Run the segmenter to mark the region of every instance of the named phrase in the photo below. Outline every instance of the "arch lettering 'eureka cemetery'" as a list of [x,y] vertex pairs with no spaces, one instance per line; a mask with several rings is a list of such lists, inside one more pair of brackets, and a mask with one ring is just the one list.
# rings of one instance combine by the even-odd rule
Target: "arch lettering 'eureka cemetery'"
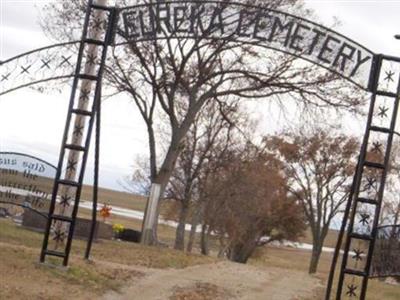
[[325,27],[293,15],[273,10],[239,4],[210,1],[204,1],[200,4],[195,1],[187,1],[183,2],[168,2],[161,4],[148,4],[122,9],[120,22],[117,33],[130,42],[136,42],[150,40],[157,38],[197,38],[224,39],[237,42],[247,43],[276,50],[300,57],[305,60],[315,63],[351,81],[364,89],[368,89],[370,72],[373,61],[373,53],[369,50],[355,42]]

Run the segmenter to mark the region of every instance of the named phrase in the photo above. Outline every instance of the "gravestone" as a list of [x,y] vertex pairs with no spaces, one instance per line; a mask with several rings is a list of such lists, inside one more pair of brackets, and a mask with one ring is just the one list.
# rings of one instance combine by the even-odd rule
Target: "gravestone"
[[24,209],[28,209],[45,216],[47,213],[50,201],[56,169],[53,165],[39,158],[26,154],[11,152],[0,152],[0,208],[8,214],[14,216],[21,215],[24,211]]
[[[25,210],[22,221],[22,225],[26,228],[40,232],[44,232],[46,227],[47,219],[31,210]],[[74,238],[87,239],[89,235],[91,223],[91,220],[86,219],[82,218],[77,218],[74,230]],[[95,230],[94,239],[96,240],[101,239],[105,239],[110,240],[113,236],[113,230],[111,225],[103,222],[97,221]]]
[[9,214],[7,209],[3,207],[0,207],[0,218],[4,218],[8,217]]
[[141,239],[141,233],[142,232],[131,229],[124,229],[118,236],[120,240],[127,241],[137,243],[139,243]]

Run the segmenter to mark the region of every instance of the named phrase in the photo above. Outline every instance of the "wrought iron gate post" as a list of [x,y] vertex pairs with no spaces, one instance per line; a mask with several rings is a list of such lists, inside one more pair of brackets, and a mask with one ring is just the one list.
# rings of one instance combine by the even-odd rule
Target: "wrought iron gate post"
[[341,228],[339,232],[336,246],[334,252],[331,264],[330,271],[327,283],[327,288],[325,294],[325,300],[330,300],[331,293],[336,269],[337,262],[340,254],[341,247],[349,216],[353,201],[356,183],[357,181],[357,171],[359,167],[360,163],[360,157],[358,157],[358,161],[356,167],[356,171],[354,175],[352,184],[345,210],[342,223]]
[[[389,91],[382,89],[382,71],[384,62],[394,62],[400,65],[400,58],[381,55],[376,55],[374,65],[371,74],[370,89],[372,93],[367,124],[355,177],[354,195],[349,198],[341,230],[339,237],[343,236],[348,215],[350,214],[349,222],[336,293],[336,300],[342,299],[344,295],[351,299],[365,299],[370,275],[375,243],[385,188],[386,179],[388,172],[393,141],[400,100],[400,75],[398,79],[396,91]],[[390,107],[382,106],[376,102],[382,98],[391,102],[392,111],[389,126],[378,126],[374,123],[377,116],[386,118]],[[326,293],[326,300],[330,299],[331,290],[335,269],[336,259],[341,247],[341,238],[339,238],[336,248]],[[384,136],[386,145],[371,139],[373,134],[379,134]],[[384,80],[396,82],[393,78],[394,72],[387,72]],[[351,283],[346,286],[347,290],[343,291],[346,278],[351,278]],[[356,227],[361,223],[365,228],[361,232]],[[354,260],[356,265],[350,265],[349,258]],[[351,246],[358,242],[358,246],[351,250]],[[365,260],[364,266],[358,265]],[[360,280],[360,284],[355,284],[356,280]],[[376,158],[371,154],[376,151]],[[374,112],[379,108],[378,115]],[[361,210],[363,205],[365,211]],[[369,149],[371,143],[373,147]],[[365,246],[361,249],[361,244]]]
[[95,234],[97,226],[97,210],[98,196],[99,174],[100,147],[101,123],[101,87],[98,99],[94,99],[97,103],[96,112],[96,119],[95,142],[94,167],[93,197],[92,195],[92,218],[90,231],[89,233],[87,245],[85,253],[85,259],[89,260],[93,241]]
[[[113,41],[114,28],[117,18],[117,11],[115,7],[108,7],[104,5],[108,0],[89,0],[87,8],[82,37],[80,45],[65,128],[51,201],[48,220],[41,252],[40,261],[44,263],[46,255],[63,258],[63,265],[67,267],[82,188],[91,137],[101,92],[101,83],[106,61],[108,47]],[[49,249],[50,234],[53,229],[55,245],[54,249]],[[64,244],[65,237],[67,240],[63,251],[58,251],[59,244]],[[76,101],[76,91],[80,86],[80,93]],[[55,213],[57,200],[59,203],[59,211]],[[83,73],[81,64],[85,58],[85,65]],[[63,178],[61,173],[64,166],[66,170]],[[100,54],[100,59],[96,56]],[[95,85],[93,94],[93,85]]]

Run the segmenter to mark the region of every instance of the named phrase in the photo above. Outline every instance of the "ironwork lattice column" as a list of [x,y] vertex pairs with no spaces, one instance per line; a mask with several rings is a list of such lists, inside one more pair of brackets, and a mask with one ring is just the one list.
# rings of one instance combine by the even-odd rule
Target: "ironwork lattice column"
[[[399,108],[400,96],[400,58],[378,55],[375,58],[374,70],[372,71],[371,84],[372,95],[366,131],[361,151],[353,188],[354,192],[349,201],[352,201],[351,208],[345,215],[350,215],[344,247],[344,252],[341,265],[336,295],[336,299],[365,299],[370,275],[382,204],[384,199],[385,185],[389,166],[393,140]],[[330,299],[330,287],[329,285],[326,299]],[[341,247],[338,243],[337,253]],[[333,267],[331,272],[335,272]]]
[[[107,1],[95,2],[90,0],[87,8],[82,38],[80,45],[69,107],[56,176],[53,190],[48,219],[41,253],[40,261],[44,262],[47,255],[63,258],[63,265],[67,266],[68,262],[79,204],[89,148],[97,107],[100,100],[101,86],[108,46],[112,43],[114,27],[117,15],[115,7],[109,7],[99,4]],[[60,245],[64,246],[63,251],[59,250]],[[75,97],[78,89],[80,91],[79,96]]]

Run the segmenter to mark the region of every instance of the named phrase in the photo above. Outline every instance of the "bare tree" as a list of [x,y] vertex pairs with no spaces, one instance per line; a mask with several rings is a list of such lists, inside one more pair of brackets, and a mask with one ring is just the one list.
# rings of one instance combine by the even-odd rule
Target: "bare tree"
[[220,254],[226,254],[229,259],[236,262],[246,263],[256,248],[276,240],[288,239],[295,240],[302,234],[305,227],[304,216],[300,207],[293,197],[288,197],[288,193],[285,175],[280,171],[282,167],[281,162],[269,154],[262,154],[255,146],[247,144],[242,151],[231,153],[220,167],[210,174],[205,185],[206,197],[206,212],[204,216],[204,223],[218,236],[221,243]]
[[[178,202],[178,225],[176,233],[175,248],[183,251],[184,247],[185,228],[187,221],[190,207],[194,207],[199,206],[200,199],[199,194],[199,186],[206,172],[205,167],[214,159],[218,159],[222,152],[231,145],[231,135],[233,135],[236,128],[247,122],[243,114],[239,109],[239,101],[228,101],[222,102],[216,98],[215,100],[206,104],[204,109],[199,113],[184,140],[184,147],[179,156],[167,189],[167,198],[172,199]],[[192,213],[198,214],[192,208]]]
[[311,133],[301,132],[295,134],[287,133],[285,135],[268,137],[264,140],[266,147],[271,153],[275,153],[284,163],[284,169],[289,181],[289,189],[291,193],[302,206],[309,226],[312,233],[313,244],[312,255],[309,267],[310,274],[316,272],[324,241],[328,233],[330,224],[336,215],[341,211],[343,203],[348,199],[352,176],[355,169],[355,161],[358,144],[355,138],[349,138],[342,134],[334,136],[320,128]]
[[[350,93],[348,88],[343,88],[343,82],[338,82],[337,76],[329,72],[318,71],[317,67],[306,63],[298,63],[298,58],[282,54],[276,54],[269,51],[259,51],[256,45],[247,45],[226,39],[222,40],[209,39],[210,30],[216,30],[210,26],[193,39],[174,38],[174,34],[165,34],[165,38],[161,40],[127,44],[126,46],[114,48],[106,72],[105,77],[116,92],[128,95],[136,105],[147,127],[149,150],[150,173],[152,184],[159,186],[160,193],[151,207],[159,208],[159,198],[163,195],[183,146],[184,139],[198,114],[207,102],[217,98],[234,96],[253,99],[290,97],[301,103],[323,106],[332,106],[352,109],[360,104],[359,98]],[[76,12],[82,10],[86,1],[72,0],[59,5],[53,2],[47,6],[47,14],[43,23],[45,32],[54,38],[65,40],[74,38],[81,27],[81,20]],[[160,146],[156,140],[155,124],[161,115],[166,116],[170,137],[165,153],[161,153]],[[288,0],[266,2],[260,0],[255,3],[270,8],[284,8],[289,11],[296,10],[297,14],[307,14],[300,1]],[[144,228],[145,243],[152,244],[157,241],[157,225],[152,223],[151,228]],[[138,3],[134,1],[119,1],[121,6]],[[168,31],[167,25],[160,25],[158,29],[161,33]],[[139,1],[146,4],[153,1]],[[243,0],[243,4],[251,1]],[[163,157],[158,162],[157,157]]]

